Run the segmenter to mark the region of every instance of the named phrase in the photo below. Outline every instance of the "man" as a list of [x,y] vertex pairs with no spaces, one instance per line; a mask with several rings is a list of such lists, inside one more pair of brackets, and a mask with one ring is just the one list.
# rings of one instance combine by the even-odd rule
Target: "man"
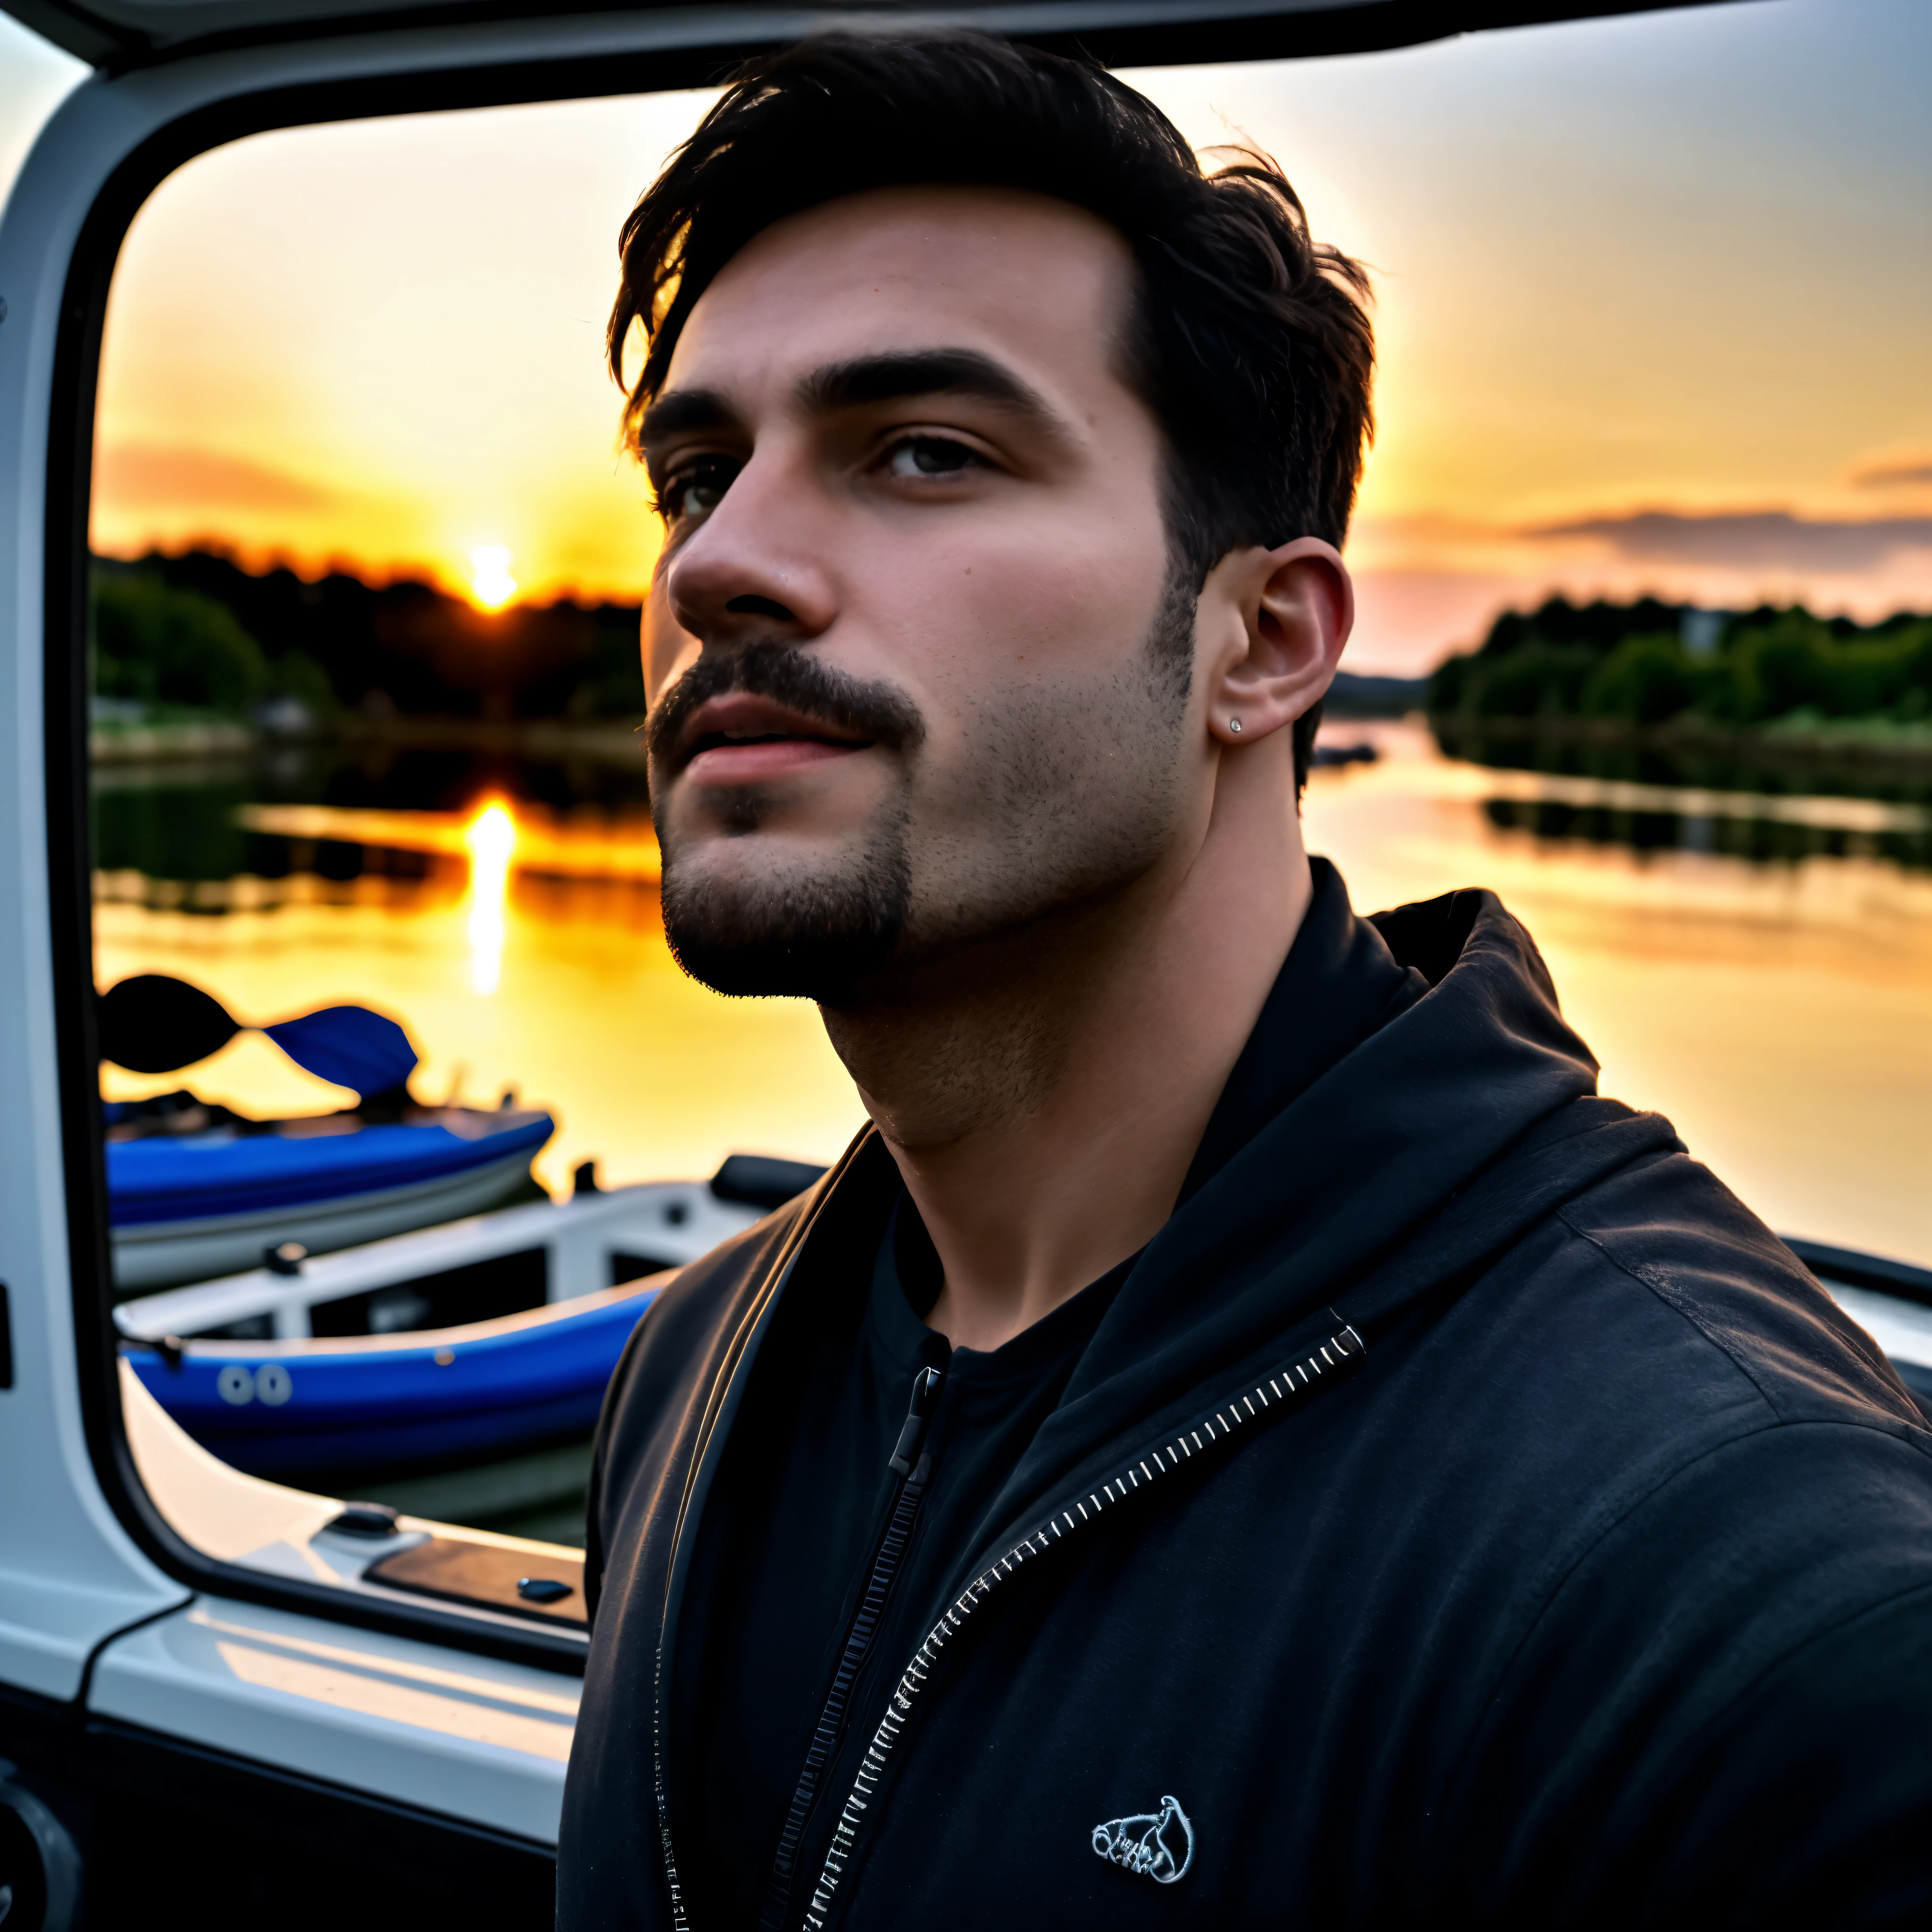
[[588,1538],[595,1631],[560,1850],[563,1927],[794,1927],[1895,1923],[1932,1908],[1931,1492],[1922,1417],[1877,1351],[1658,1120],[1604,1100],[1527,934],[1482,892],[1359,920],[1333,869],[1304,854],[1296,806],[1317,713],[1352,616],[1342,542],[1368,424],[1371,343],[1359,271],[1312,242],[1289,187],[1258,158],[1207,178],[1156,110],[1099,70],[973,38],[818,40],[756,68],[729,90],[629,220],[611,355],[643,338],[632,412],[667,531],[644,628],[667,932],[686,969],[722,992],[814,998],[873,1124],[820,1184],[664,1288],[616,1372],[598,1436]]

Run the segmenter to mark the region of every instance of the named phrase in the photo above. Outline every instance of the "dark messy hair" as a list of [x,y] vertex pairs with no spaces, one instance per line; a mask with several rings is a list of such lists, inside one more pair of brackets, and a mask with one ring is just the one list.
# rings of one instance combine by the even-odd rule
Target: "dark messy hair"
[[[1123,373],[1157,417],[1170,449],[1162,498],[1175,562],[1198,591],[1213,566],[1234,548],[1315,536],[1340,546],[1346,533],[1371,423],[1372,337],[1364,271],[1339,250],[1312,242],[1300,200],[1273,160],[1245,149],[1209,174],[1159,108],[1098,66],[970,32],[910,35],[826,34],[746,65],[633,209],[621,232],[622,283],[608,330],[609,362],[621,387],[632,326],[641,323],[646,354],[625,413],[628,432],[660,388],[691,310],[722,268],[754,236],[788,216],[847,195],[888,186],[952,184],[1028,190],[1082,207],[1112,225],[1130,244],[1138,272]],[[1320,706],[1294,725],[1297,786],[1306,779]]]

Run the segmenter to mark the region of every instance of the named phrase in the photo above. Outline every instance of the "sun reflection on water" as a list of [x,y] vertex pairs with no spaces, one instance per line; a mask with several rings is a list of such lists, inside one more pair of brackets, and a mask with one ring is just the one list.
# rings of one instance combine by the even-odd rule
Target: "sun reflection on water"
[[500,801],[487,803],[466,826],[464,840],[470,855],[470,870],[467,928],[472,989],[478,995],[489,996],[499,990],[506,927],[506,914],[511,865],[517,842],[517,826],[508,808]]

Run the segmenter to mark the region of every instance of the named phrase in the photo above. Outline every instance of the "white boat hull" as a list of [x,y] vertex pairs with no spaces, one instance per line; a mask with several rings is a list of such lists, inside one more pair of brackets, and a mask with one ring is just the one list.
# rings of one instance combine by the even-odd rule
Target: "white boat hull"
[[314,1255],[328,1252],[482,1211],[515,1190],[529,1172],[530,1154],[527,1148],[484,1166],[391,1189],[328,1201],[203,1219],[134,1225],[112,1231],[116,1288],[123,1294],[236,1273],[260,1264],[266,1250],[284,1243],[298,1242]]

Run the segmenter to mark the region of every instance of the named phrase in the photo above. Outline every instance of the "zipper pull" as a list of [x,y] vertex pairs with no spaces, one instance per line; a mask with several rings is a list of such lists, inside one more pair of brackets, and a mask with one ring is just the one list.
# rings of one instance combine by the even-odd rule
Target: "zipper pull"
[[919,1372],[914,1378],[909,1412],[888,1467],[902,1478],[911,1475],[944,1376],[940,1370],[929,1367]]

